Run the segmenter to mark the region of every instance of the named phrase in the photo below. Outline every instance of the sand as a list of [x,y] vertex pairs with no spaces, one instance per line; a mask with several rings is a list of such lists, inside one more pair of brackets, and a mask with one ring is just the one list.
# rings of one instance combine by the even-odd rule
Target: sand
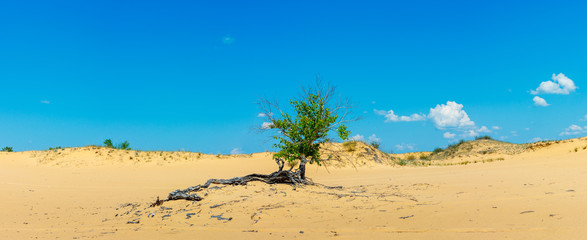
[[253,183],[246,186],[221,186],[203,191],[204,200],[199,202],[173,201],[152,209],[148,205],[158,197],[165,198],[170,191],[203,183],[210,178],[226,178],[254,173],[269,173],[277,169],[270,153],[232,156],[218,156],[176,152],[145,152],[123,151],[92,147],[36,152],[0,153],[0,239],[197,239],[270,239],[274,238],[337,239],[584,239],[587,234],[587,158],[587,138],[557,143],[514,155],[504,155],[502,161],[482,162],[460,165],[416,167],[379,164],[326,168],[312,165],[306,174],[315,181],[329,186],[342,185],[343,189],[331,189],[315,186],[294,189],[290,186]]

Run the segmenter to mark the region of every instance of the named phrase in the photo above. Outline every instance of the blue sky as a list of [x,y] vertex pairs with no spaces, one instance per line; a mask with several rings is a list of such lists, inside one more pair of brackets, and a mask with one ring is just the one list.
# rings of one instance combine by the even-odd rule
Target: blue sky
[[116,142],[128,140],[132,147],[145,150],[185,150],[209,153],[252,152],[272,150],[270,137],[253,130],[262,123],[256,103],[259,97],[268,97],[284,103],[298,93],[298,86],[312,83],[317,75],[336,86],[339,93],[352,99],[362,120],[351,124],[350,129],[354,137],[381,141],[382,150],[398,152],[430,150],[478,134],[518,143],[544,139],[560,139],[587,135],[587,97],[583,93],[587,76],[587,6],[585,2],[503,1],[480,2],[470,1],[336,1],[233,1],[15,1],[3,3],[0,12],[0,146],[13,146],[17,151],[46,149],[50,147],[101,144],[107,137]]

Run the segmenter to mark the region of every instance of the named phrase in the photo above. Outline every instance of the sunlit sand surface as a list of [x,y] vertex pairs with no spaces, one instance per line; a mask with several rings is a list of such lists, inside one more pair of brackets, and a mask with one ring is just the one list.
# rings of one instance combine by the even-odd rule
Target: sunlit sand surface
[[[116,150],[98,147],[68,148],[63,150],[8,153],[0,153],[0,205],[0,239],[197,239],[211,239],[231,238],[246,239],[291,238],[320,239],[330,238],[341,239],[584,239],[587,234],[587,148],[587,138],[580,138],[549,144],[526,145],[521,152],[496,152],[464,154],[446,160],[427,160],[429,164],[401,166],[381,153],[365,150],[370,154],[349,153],[348,157],[321,167],[312,165],[306,174],[316,182],[329,186],[342,186],[341,190],[317,186],[297,187],[254,183],[244,186],[216,186],[198,193],[205,198],[200,202],[178,201],[165,202],[162,206],[148,207],[158,196],[164,199],[171,191],[203,183],[210,178],[229,178],[254,173],[272,173],[277,167],[270,153],[230,156],[180,152],[143,152]],[[378,155],[376,162],[372,155]]]

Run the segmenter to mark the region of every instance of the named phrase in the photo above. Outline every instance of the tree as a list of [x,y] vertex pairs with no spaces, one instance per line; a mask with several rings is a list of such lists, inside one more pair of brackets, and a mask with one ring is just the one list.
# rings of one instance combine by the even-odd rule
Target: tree
[[[181,190],[177,190],[170,193],[167,199],[163,200],[158,199],[150,206],[158,206],[167,201],[183,199],[194,201],[203,200],[195,193],[213,184],[244,185],[252,181],[259,181],[271,184],[279,183],[288,184],[295,186],[315,183],[306,178],[306,163],[315,163],[320,165],[322,161],[320,153],[321,145],[332,140],[329,136],[335,133],[343,140],[347,139],[350,133],[345,124],[356,119],[348,119],[352,108],[349,100],[343,99],[333,103],[335,88],[324,85],[317,80],[315,87],[303,88],[303,94],[297,99],[293,99],[289,101],[294,110],[286,111],[280,108],[277,103],[262,98],[259,104],[262,111],[260,115],[266,119],[262,126],[262,130],[275,132],[273,138],[278,142],[274,145],[280,149],[273,157],[278,166],[278,170],[268,175],[256,173],[229,179],[209,179],[206,183]],[[286,160],[291,167],[288,171],[283,169]],[[298,168],[294,172],[295,162],[299,162]]]
[[[349,101],[343,101],[333,104],[331,102],[335,92],[335,88],[322,85],[318,80],[315,87],[303,89],[303,95],[297,100],[291,99],[290,103],[294,110],[293,115],[280,109],[277,104],[266,99],[261,99],[260,105],[263,112],[261,115],[268,121],[263,125],[265,130],[277,130],[277,134],[273,138],[279,142],[274,145],[281,150],[273,156],[279,167],[279,171],[282,171],[284,160],[289,162],[293,166],[295,162],[299,162],[298,172],[301,179],[305,181],[305,167],[307,163],[314,163],[321,164],[320,153],[320,145],[332,140],[329,137],[329,133],[335,130],[341,140],[347,140],[350,133],[345,124],[348,120],[347,118],[351,108]],[[276,116],[276,112],[281,116]]]

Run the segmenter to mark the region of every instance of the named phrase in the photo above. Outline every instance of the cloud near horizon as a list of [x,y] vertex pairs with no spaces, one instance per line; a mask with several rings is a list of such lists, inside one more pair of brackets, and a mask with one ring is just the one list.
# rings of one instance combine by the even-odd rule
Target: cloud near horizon
[[351,137],[350,136],[349,140],[354,141],[364,141],[364,136],[359,134],[356,135]]
[[559,134],[562,136],[576,135],[580,134],[587,133],[587,126],[581,127],[577,125],[573,124],[567,128],[566,128]]
[[[349,140],[354,141],[360,141],[365,142],[365,137],[363,135],[357,134],[357,135],[350,137]],[[369,144],[370,143],[374,142],[376,143],[380,143],[381,141],[382,140],[375,135],[377,134],[372,134],[372,135],[368,137]]]
[[233,155],[243,154],[243,151],[239,148],[235,148],[231,150],[230,154]]
[[552,76],[552,80],[541,82],[539,86],[536,90],[531,90],[531,94],[535,95],[542,94],[558,94],[567,95],[576,90],[577,88],[572,80],[564,75],[563,73],[559,73],[558,75],[554,74]]
[[399,116],[395,114],[393,110],[391,110],[387,111],[374,109],[374,112],[378,115],[386,116],[384,117],[386,118],[385,122],[407,122],[418,121],[422,121],[426,120],[426,115],[422,114],[418,114],[416,113],[409,116]]
[[373,134],[368,138],[369,140],[369,142],[373,142],[378,143],[382,140],[379,138],[374,134]]
[[447,101],[447,104],[438,104],[435,108],[431,108],[428,117],[433,121],[435,125],[438,129],[451,128],[459,128],[474,127],[475,123],[470,119],[468,115],[463,109],[463,105],[457,103],[453,101]]
[[[436,128],[440,130],[452,129],[455,131],[460,132],[460,136],[465,137],[474,137],[479,135],[479,133],[488,133],[492,131],[485,126],[477,127],[474,121],[471,120],[465,110],[463,105],[455,102],[456,101],[447,101],[446,104],[439,104],[432,108],[431,107],[428,115],[422,114],[413,114],[409,116],[399,116],[395,114],[393,110],[386,111],[374,109],[374,112],[378,115],[386,116],[385,122],[399,122],[403,121],[405,122],[431,120],[434,123]],[[456,133],[446,132],[442,136],[449,139],[456,137]],[[493,129],[498,129],[500,128],[494,125]]]
[[413,144],[409,144],[401,143],[403,144],[399,144],[395,145],[395,147],[398,151],[409,150],[410,150],[410,151],[415,149],[415,145]]

